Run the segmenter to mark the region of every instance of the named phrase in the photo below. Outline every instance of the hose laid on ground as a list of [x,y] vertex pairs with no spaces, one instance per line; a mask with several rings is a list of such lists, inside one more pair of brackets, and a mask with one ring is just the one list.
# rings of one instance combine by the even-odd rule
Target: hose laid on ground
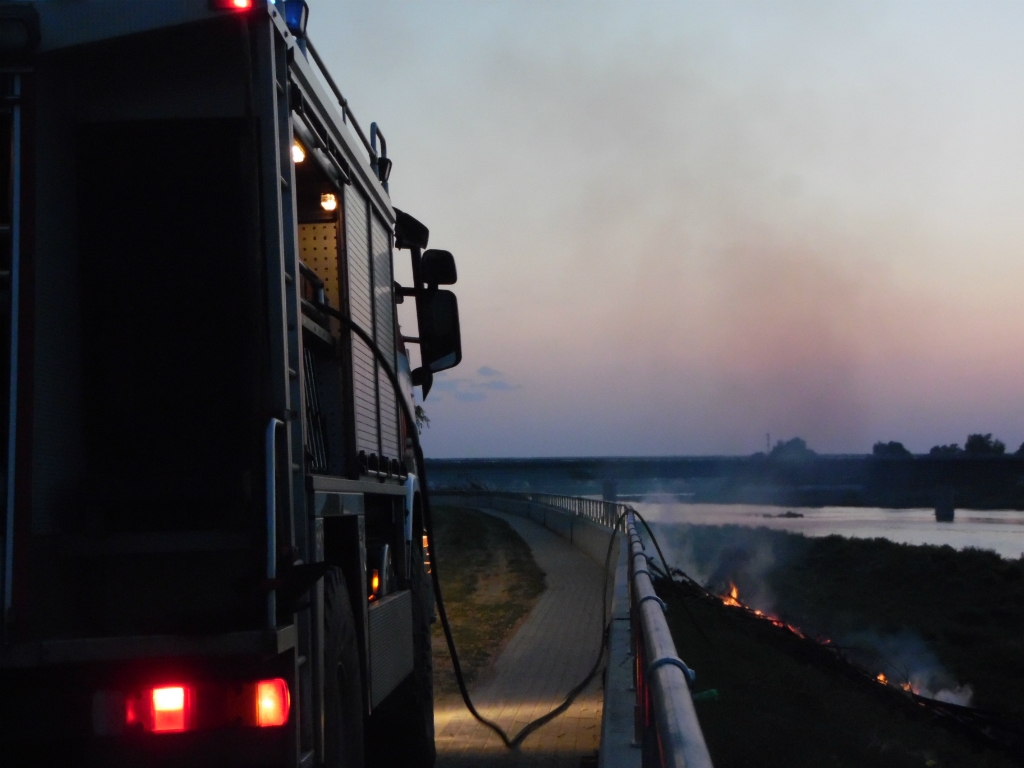
[[[608,642],[610,623],[608,613],[607,598],[610,576],[610,562],[615,538],[613,534],[609,540],[604,566],[605,578],[602,594],[602,638],[597,657],[591,669],[582,681],[570,691],[562,703],[544,715],[530,722],[511,738],[499,725],[481,715],[476,709],[468,692],[446,611],[441,589],[436,558],[431,569],[431,573],[438,611],[460,693],[464,703],[474,718],[497,734],[508,749],[516,749],[530,734],[565,711],[594,678],[600,668]],[[391,364],[369,334],[341,312],[327,305],[318,305],[318,309],[336,319],[360,338],[369,348],[383,369],[395,391],[397,400],[411,428],[409,435],[413,441],[415,461],[422,492],[423,523],[430,541],[434,541],[432,513],[427,486],[427,479],[424,456],[418,434],[415,428],[415,418],[401,392],[402,388]],[[616,528],[626,513],[622,513],[616,523]]]

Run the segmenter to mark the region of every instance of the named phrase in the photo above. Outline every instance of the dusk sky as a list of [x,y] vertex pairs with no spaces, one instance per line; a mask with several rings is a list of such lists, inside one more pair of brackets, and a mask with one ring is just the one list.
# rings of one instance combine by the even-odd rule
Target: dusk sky
[[[310,34],[363,125],[378,120],[388,140],[393,202],[431,227],[431,246],[452,250],[458,262],[464,363],[438,378],[425,406],[432,423],[423,435],[428,456],[447,457],[602,455],[749,454],[780,438],[800,436],[819,452],[865,453],[876,440],[900,440],[917,453],[937,443],[963,442],[968,432],[992,432],[1015,451],[1024,436],[1024,3],[911,2],[412,2],[311,0]],[[399,279],[408,273],[405,251],[398,253]]]

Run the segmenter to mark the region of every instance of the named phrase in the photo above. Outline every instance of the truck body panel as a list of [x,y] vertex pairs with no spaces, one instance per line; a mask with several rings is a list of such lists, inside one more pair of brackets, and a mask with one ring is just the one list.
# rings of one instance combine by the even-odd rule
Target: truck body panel
[[[396,216],[369,144],[363,153],[319,69],[273,2],[239,12],[213,10],[208,0],[29,2],[40,21],[38,50],[0,68],[13,108],[0,126],[0,139],[10,143],[8,215],[2,305],[7,357],[7,442],[2,645],[5,699],[35,701],[0,727],[0,741],[42,739],[111,764],[138,764],[152,745],[123,742],[118,704],[140,686],[178,680],[209,693],[269,676],[284,681],[292,695],[290,720],[272,732],[208,730],[165,738],[167,763],[312,765],[324,760],[327,680],[323,572],[336,567],[344,576],[358,639],[364,709],[370,717],[414,672],[415,572],[409,564],[422,532],[405,422],[388,370],[410,377],[397,323],[393,257]],[[375,352],[326,309],[339,312],[371,337]]]

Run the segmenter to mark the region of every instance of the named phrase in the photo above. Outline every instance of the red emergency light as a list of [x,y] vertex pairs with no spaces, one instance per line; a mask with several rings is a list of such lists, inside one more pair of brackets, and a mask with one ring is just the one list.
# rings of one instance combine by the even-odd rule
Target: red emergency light
[[248,10],[252,8],[254,0],[210,0],[210,4],[211,8],[219,10]]

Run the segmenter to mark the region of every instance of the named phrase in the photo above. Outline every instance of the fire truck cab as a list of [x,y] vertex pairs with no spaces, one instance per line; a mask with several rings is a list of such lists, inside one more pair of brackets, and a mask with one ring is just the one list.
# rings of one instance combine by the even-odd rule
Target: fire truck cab
[[[421,494],[413,453],[413,385],[428,393],[433,374],[461,361],[457,303],[445,286],[457,278],[451,253],[427,249],[428,229],[391,205],[386,139],[374,123],[367,137],[307,36],[308,8],[303,0],[44,0],[0,4],[0,226],[0,391],[3,605],[0,650],[0,759],[6,764],[289,766],[432,765],[434,760],[430,633],[433,598],[425,568]],[[398,329],[396,302],[415,299],[419,336],[405,339]],[[396,285],[392,259],[397,249],[409,251],[414,285]],[[419,343],[421,365],[411,372],[405,343]]]

